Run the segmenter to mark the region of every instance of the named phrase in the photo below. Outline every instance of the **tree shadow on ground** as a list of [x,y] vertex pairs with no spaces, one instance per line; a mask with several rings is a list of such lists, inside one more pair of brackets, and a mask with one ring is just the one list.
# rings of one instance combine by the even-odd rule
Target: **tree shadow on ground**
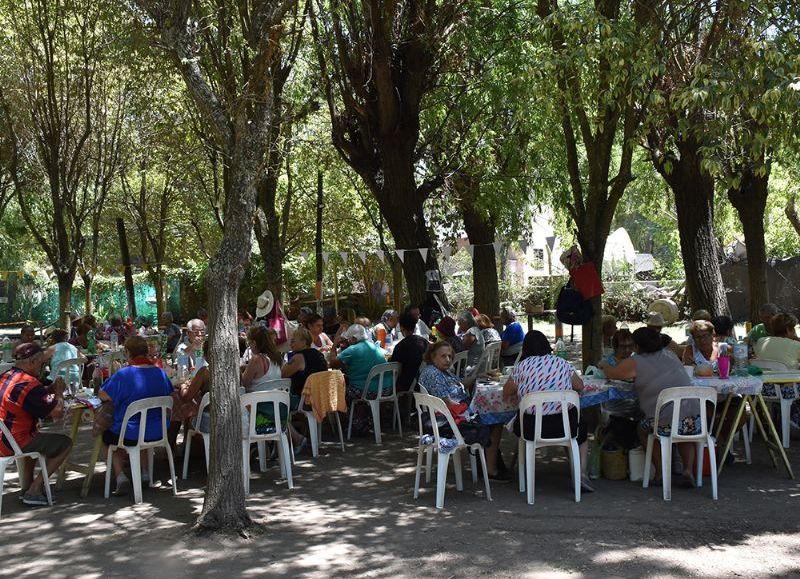
[[[435,511],[435,474],[416,502],[413,497],[416,437],[387,434],[381,447],[370,438],[352,439],[344,453],[333,443],[325,443],[318,459],[300,458],[294,468],[295,488],[289,492],[273,460],[265,473],[258,473],[255,460],[248,509],[265,530],[245,540],[211,536],[197,537],[186,532],[201,509],[205,476],[202,456],[192,457],[189,481],[179,480],[177,498],[168,488],[145,489],[144,504],[133,506],[131,497],[102,498],[104,464],[100,464],[88,498],[79,499],[82,476],[72,476],[59,494],[59,504],[49,509],[28,510],[19,503],[14,475],[7,476],[0,549],[6,572],[21,577],[34,574],[123,576],[201,577],[228,573],[242,576],[332,577],[347,576],[394,577],[538,576],[542,575],[671,577],[741,575],[755,577],[789,575],[800,569],[797,499],[800,485],[772,467],[762,443],[755,442],[753,465],[739,463],[726,467],[720,480],[719,501],[712,501],[709,480],[701,490],[673,489],[673,501],[663,502],[660,487],[642,489],[639,482],[597,480],[597,491],[574,503],[566,461],[558,454],[537,461],[536,504],[528,506],[516,483],[492,486],[493,502],[484,499],[480,481],[475,492],[467,468],[464,492],[456,491],[451,466],[444,510]],[[156,464],[157,478],[166,479],[167,464],[162,458]],[[505,456],[510,456],[514,442],[510,439],[504,441]],[[796,464],[798,453],[793,447],[789,458]]]

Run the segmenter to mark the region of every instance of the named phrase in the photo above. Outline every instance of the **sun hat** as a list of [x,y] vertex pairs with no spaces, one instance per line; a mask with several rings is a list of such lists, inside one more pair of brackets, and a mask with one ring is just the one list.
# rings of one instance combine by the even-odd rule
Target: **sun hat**
[[270,290],[265,290],[257,299],[256,318],[262,318],[271,312],[274,306],[274,296]]
[[353,324],[341,335],[346,339],[354,339],[358,342],[367,341],[370,337],[369,331],[363,326],[359,324]]
[[660,313],[656,312],[650,312],[649,317],[646,322],[647,326],[659,327],[663,327],[665,325],[665,321],[663,317]]

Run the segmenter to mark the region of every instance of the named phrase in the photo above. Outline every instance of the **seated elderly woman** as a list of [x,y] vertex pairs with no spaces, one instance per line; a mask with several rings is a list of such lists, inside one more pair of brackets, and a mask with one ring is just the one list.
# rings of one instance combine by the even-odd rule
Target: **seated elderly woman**
[[615,332],[611,340],[613,351],[602,359],[610,366],[615,366],[621,361],[630,357],[633,352],[634,344],[631,332],[626,327]]
[[[541,332],[533,330],[527,333],[523,342],[521,357],[503,388],[503,398],[508,401],[518,401],[528,393],[544,391],[575,390],[579,392],[583,389],[583,383],[569,362],[553,354],[548,340]],[[571,435],[576,438],[579,446],[581,473],[581,488],[587,492],[594,492],[587,475],[588,451],[586,425],[584,421],[578,418],[579,410],[571,406],[568,411]],[[546,438],[556,438],[565,436],[560,404],[550,402],[543,407],[542,426],[542,436]],[[529,408],[524,415],[522,426],[515,420],[514,431],[519,437],[523,431],[525,439],[533,439],[534,435],[536,417]]]
[[[365,387],[366,378],[373,367],[386,362],[383,350],[372,341],[370,331],[363,326],[357,323],[350,326],[343,335],[351,344],[339,353],[332,349],[330,361],[330,368],[343,368],[347,379],[346,401],[349,407],[352,400],[361,398]],[[368,434],[371,423],[371,414],[365,404],[356,405],[353,421],[353,432],[362,435]],[[376,392],[378,382],[376,377],[369,386],[369,393]],[[391,386],[391,375],[384,382],[384,386]]]
[[281,367],[281,377],[291,379],[291,386],[292,408],[296,409],[300,403],[300,399],[307,377],[314,373],[326,371],[328,366],[324,356],[319,350],[312,347],[312,334],[305,328],[298,328],[292,336],[290,343],[292,354],[292,359]]
[[475,368],[484,350],[485,346],[483,335],[474,318],[471,312],[465,311],[458,316],[457,321],[459,333],[464,349],[468,352],[467,357],[467,365],[468,369],[474,369],[479,372],[480,369]]
[[755,354],[759,358],[778,361],[783,363],[790,369],[797,369],[800,358],[800,344],[796,332],[797,318],[790,314],[781,313],[773,317],[769,324],[772,335],[760,339],[755,346]]
[[444,316],[435,326],[435,330],[440,334],[440,339],[448,343],[456,354],[457,353],[464,351],[464,345],[462,339],[456,335],[455,331],[456,327],[456,322],[450,316]]
[[485,314],[480,314],[476,319],[477,324],[480,329],[484,339],[484,344],[487,345],[493,342],[500,342],[501,338],[500,335],[494,327],[491,319]]
[[[103,433],[102,438],[105,445],[117,445],[123,425],[122,422],[126,411],[131,403],[147,398],[172,395],[173,387],[164,370],[154,365],[148,356],[148,343],[143,337],[133,336],[125,340],[125,350],[128,356],[128,365],[119,370],[105,382],[98,395],[103,402],[109,401],[113,403],[113,420],[111,426]],[[116,451],[112,456],[112,466],[116,481],[115,496],[127,493],[130,488],[130,482],[123,470],[126,453]],[[160,412],[148,412],[144,440],[158,440],[162,436]],[[127,446],[135,446],[138,442],[139,430],[142,426],[140,415],[128,422],[123,443]],[[142,482],[149,481],[148,462],[142,455]]]
[[[430,395],[441,398],[456,416],[462,415],[467,409],[469,402],[469,397],[464,387],[457,376],[449,370],[452,365],[454,353],[452,346],[447,341],[438,341],[430,346],[423,359],[427,365],[422,368],[418,380],[419,385],[425,388]],[[473,443],[478,442],[487,447],[486,456],[488,475],[490,479],[500,482],[507,482],[511,480],[504,467],[500,468],[498,464],[499,448],[502,432],[502,425],[497,424],[490,427],[477,423],[469,423],[470,427],[460,426],[464,438],[467,443]]]
[[718,344],[714,339],[714,327],[709,321],[703,320],[695,320],[690,327],[690,334],[692,339],[684,350],[683,355],[683,364],[695,366],[708,366],[715,367],[718,355]]
[[[601,363],[601,368],[609,379],[633,380],[640,408],[644,416],[639,425],[639,432],[642,445],[646,446],[648,434],[652,433],[656,422],[658,433],[668,435],[670,430],[671,406],[664,408],[660,417],[655,417],[655,409],[658,396],[662,390],[672,387],[691,386],[691,379],[685,371],[681,362],[670,349],[665,347],[658,332],[646,327],[633,331],[634,351],[636,355],[628,358],[613,366]],[[695,447],[694,443],[679,443],[678,448],[682,461],[685,486],[695,487],[694,473]],[[689,404],[684,404],[681,410],[680,434],[695,434],[700,432],[699,409]],[[652,455],[656,483],[661,481],[660,445],[655,444]]]

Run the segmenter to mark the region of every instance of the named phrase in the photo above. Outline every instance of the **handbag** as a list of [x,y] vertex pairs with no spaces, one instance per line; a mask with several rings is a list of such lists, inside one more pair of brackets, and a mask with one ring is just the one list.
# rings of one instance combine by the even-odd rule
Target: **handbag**
[[280,301],[276,299],[275,304],[267,319],[267,326],[274,331],[276,335],[276,345],[285,344],[288,340],[288,336],[286,324],[286,319]]

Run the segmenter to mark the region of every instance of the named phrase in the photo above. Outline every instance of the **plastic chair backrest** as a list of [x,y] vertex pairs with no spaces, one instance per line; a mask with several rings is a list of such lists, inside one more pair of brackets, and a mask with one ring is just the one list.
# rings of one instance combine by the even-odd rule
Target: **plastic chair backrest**
[[[662,408],[668,404],[672,404],[672,416],[670,422],[672,437],[689,440],[694,438],[701,439],[708,436],[707,403],[711,403],[713,408],[711,422],[714,419],[718,394],[715,388],[709,387],[671,387],[661,391],[657,399],[655,412],[654,429],[657,435],[658,421]],[[696,400],[700,402],[700,420],[701,432],[696,435],[679,435],[679,427],[681,403],[685,400]]]
[[56,367],[54,372],[57,377],[64,374],[67,378],[71,370],[74,366],[77,370],[77,374],[80,376],[84,365],[84,361],[79,358],[74,358],[61,361]]
[[468,355],[468,351],[463,351],[453,355],[453,362],[450,369],[454,374],[460,378],[464,377],[463,376],[467,361]]
[[[400,368],[400,363],[396,362],[387,362],[372,367],[364,383],[364,388],[362,394],[362,399],[368,399],[369,387],[373,380],[377,377],[378,383],[376,399],[390,398],[396,396],[396,386],[397,378]],[[383,396],[383,388],[385,376],[391,373],[392,377],[392,393],[388,396]]]
[[263,392],[277,390],[290,392],[291,386],[291,379],[286,378],[269,380],[253,388],[252,392]]
[[315,387],[319,384],[325,386],[336,382],[337,388],[340,383],[345,384],[345,379],[344,374],[339,370],[329,370],[322,372],[317,372],[310,375],[306,378],[305,386],[310,387]]
[[206,392],[202,397],[198,407],[198,412],[197,417],[201,417],[206,408],[210,403],[210,392]]
[[749,362],[753,365],[763,370],[774,371],[789,371],[788,366],[784,363],[779,361],[766,359],[754,359]]
[[0,421],[0,432],[6,439],[15,455],[21,455],[22,451],[21,449],[13,437],[10,431],[4,423],[3,421]]
[[430,417],[434,437],[437,447],[441,438],[436,418],[437,413],[445,417],[457,441],[459,446],[466,444],[461,433],[444,401],[440,398],[419,392],[413,394],[417,410],[419,423],[420,437],[424,434],[422,423],[422,415],[423,411],[428,412]]
[[492,342],[485,347],[482,357],[486,355],[486,365],[483,371],[487,372],[499,369],[500,363],[501,342]]
[[[280,390],[273,390],[264,392],[255,392],[247,393],[241,396],[241,406],[243,414],[245,409],[249,409],[249,423],[246,434],[246,439],[252,440],[273,438],[283,430],[281,422],[280,405],[282,404],[289,408],[290,406],[290,396],[288,391]],[[257,415],[256,410],[257,406],[262,403],[273,404],[273,416],[275,424],[275,432],[263,435],[256,432],[256,419]]]
[[[573,390],[552,390],[527,393],[519,402],[519,411],[520,431],[523,436],[523,416],[529,408],[533,407],[537,418],[535,421],[534,438],[536,442],[567,442],[571,439],[571,431],[568,412],[570,405],[576,408],[580,414],[580,399],[578,393]],[[544,405],[550,402],[556,402],[561,404],[561,412],[564,436],[559,438],[542,438],[541,434],[543,410]]]
[[[117,446],[123,446],[129,421],[138,414],[140,413],[138,441],[137,445],[141,446],[144,442],[148,412],[159,410],[161,414],[162,429],[160,441],[166,440],[167,434],[167,414],[166,410],[172,410],[173,398],[170,396],[159,396],[157,397],[151,397],[132,402],[127,408],[124,416]],[[147,441],[151,443],[158,441]]]

